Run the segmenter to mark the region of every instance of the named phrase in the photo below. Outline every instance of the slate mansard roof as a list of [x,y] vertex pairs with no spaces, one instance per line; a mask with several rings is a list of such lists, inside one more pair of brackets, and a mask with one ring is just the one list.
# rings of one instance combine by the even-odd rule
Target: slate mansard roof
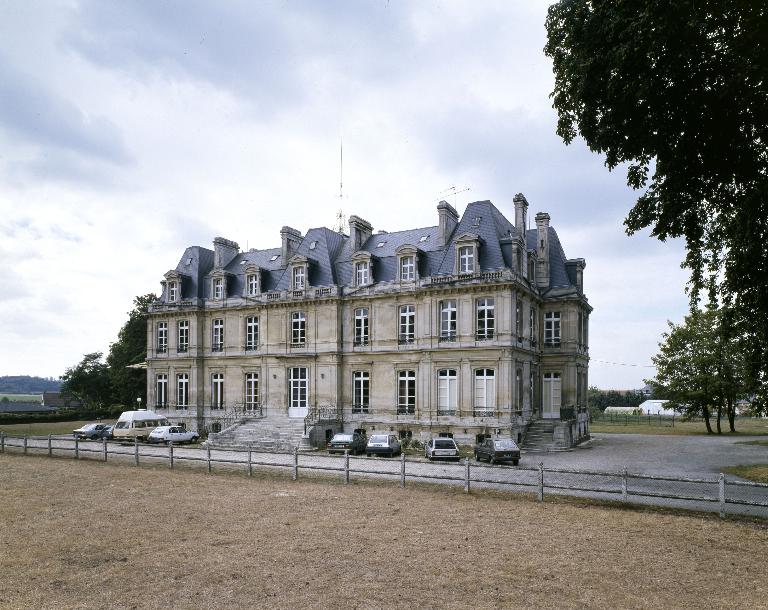
[[[398,269],[397,250],[405,245],[418,248],[419,277],[448,276],[454,274],[457,239],[467,233],[479,236],[478,264],[480,272],[495,271],[512,267],[511,250],[503,248],[503,241],[515,238],[518,234],[516,227],[488,200],[469,203],[444,246],[440,245],[439,225],[400,231],[374,233],[355,251],[350,236],[323,227],[309,229],[291,253],[289,259],[297,256],[306,257],[309,263],[308,285],[314,287],[332,286],[353,287],[353,254],[367,252],[371,256],[373,282],[396,282]],[[240,296],[244,293],[245,269],[255,264],[261,271],[261,292],[291,290],[290,263],[282,258],[280,247],[260,250],[256,249],[238,253],[221,269],[227,275],[227,295]],[[181,299],[206,299],[211,297],[211,282],[207,281],[214,270],[215,255],[213,250],[199,246],[191,246],[186,249],[174,271],[182,276]],[[548,288],[576,288],[576,279],[566,266],[566,257],[555,229],[550,226],[548,230],[550,279]],[[529,252],[536,252],[538,237],[536,228],[525,230],[526,246]]]

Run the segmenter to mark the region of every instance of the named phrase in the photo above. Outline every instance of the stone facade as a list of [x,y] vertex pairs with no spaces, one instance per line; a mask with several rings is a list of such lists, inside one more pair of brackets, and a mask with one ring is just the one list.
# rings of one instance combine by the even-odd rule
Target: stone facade
[[[249,429],[258,430],[257,419],[306,419],[308,437],[326,422],[335,429],[398,432],[402,437],[424,439],[445,433],[467,443],[486,433],[521,439],[530,421],[540,417],[577,422],[579,410],[586,406],[589,305],[583,291],[584,259],[567,260],[547,214],[536,214],[536,229],[526,229],[528,203],[522,195],[515,196],[515,226],[489,200],[469,204],[461,218],[445,201],[438,205],[438,226],[376,234],[370,224],[355,215],[349,219],[349,236],[324,228],[310,229],[305,236],[290,227],[282,227],[280,248],[242,252],[235,242],[216,237],[213,249],[188,247],[176,268],[164,274],[162,297],[151,307],[148,328],[148,406],[190,429],[213,432],[249,421]],[[589,432],[579,420],[562,440],[574,445]]]

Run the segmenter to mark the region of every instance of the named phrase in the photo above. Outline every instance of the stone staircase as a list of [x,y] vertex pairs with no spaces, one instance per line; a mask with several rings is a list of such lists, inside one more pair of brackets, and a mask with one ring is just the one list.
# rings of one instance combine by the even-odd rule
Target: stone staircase
[[536,419],[529,425],[521,446],[522,452],[543,452],[558,449],[557,445],[555,445],[553,435],[555,424],[554,420],[540,419]]
[[298,446],[300,450],[311,450],[312,448],[309,437],[304,435],[304,418],[274,418],[249,418],[245,417],[240,423],[233,425],[219,433],[209,434],[208,443],[212,448],[243,449],[250,447],[256,450],[275,451],[291,451]]

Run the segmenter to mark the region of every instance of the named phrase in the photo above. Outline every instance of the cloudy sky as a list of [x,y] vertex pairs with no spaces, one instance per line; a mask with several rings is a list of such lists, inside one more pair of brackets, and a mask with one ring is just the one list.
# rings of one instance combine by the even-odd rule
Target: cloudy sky
[[[89,351],[108,351],[136,295],[159,291],[162,274],[176,265],[186,245],[210,245],[221,234],[245,247],[277,247],[280,227],[333,226],[338,209],[364,217],[377,229],[396,230],[437,224],[436,203],[451,186],[470,189],[448,199],[461,212],[469,201],[489,199],[513,219],[513,195],[524,192],[534,213],[548,211],[568,256],[586,258],[585,289],[592,306],[590,383],[603,388],[633,388],[654,373],[648,366],[668,319],[680,321],[686,310],[682,244],[623,234],[622,221],[636,197],[620,172],[609,173],[580,141],[566,148],[555,134],[556,117],[548,97],[553,81],[550,62],[544,55],[546,2],[519,1],[253,1],[0,1],[0,299],[0,375],[28,374],[57,377]],[[344,140],[343,200],[339,200],[339,145]]]

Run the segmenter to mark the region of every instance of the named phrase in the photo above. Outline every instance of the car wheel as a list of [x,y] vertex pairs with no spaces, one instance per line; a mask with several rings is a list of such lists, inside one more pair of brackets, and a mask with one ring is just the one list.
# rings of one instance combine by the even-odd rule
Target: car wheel
[[370,453],[366,453],[367,458],[368,457],[371,457],[371,454]]
[[89,437],[91,439],[89,440],[95,441],[99,439],[98,435],[93,435]]
[[491,465],[495,464],[495,460],[493,456],[491,455],[489,455],[488,460],[489,465]]
[[512,462],[513,465],[516,466],[519,464],[519,460],[518,459],[514,459]]
[[193,436],[191,440],[192,443],[197,443],[199,439],[199,437],[197,436]]

